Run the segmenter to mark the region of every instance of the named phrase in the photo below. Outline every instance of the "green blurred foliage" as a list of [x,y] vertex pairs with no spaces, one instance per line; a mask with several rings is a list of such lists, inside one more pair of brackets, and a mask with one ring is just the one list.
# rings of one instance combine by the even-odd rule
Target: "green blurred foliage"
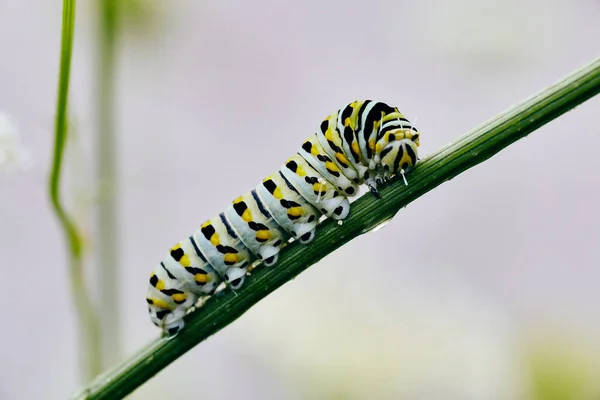
[[103,31],[105,35],[114,36],[122,33],[122,30],[126,29],[132,33],[147,35],[157,31],[160,26],[161,17],[159,19],[160,11],[157,3],[146,0],[101,0],[100,5],[103,17]]
[[565,338],[558,340],[552,340],[544,338],[543,334],[537,334],[536,343],[530,346],[527,353],[527,361],[530,372],[531,400],[594,400],[600,398],[600,386],[597,378],[600,373],[600,363],[597,355],[588,344],[572,341]]

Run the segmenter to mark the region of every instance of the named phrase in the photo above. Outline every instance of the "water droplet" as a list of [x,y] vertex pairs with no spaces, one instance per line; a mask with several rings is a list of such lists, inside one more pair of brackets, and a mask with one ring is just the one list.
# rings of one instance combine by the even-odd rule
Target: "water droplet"
[[384,221],[377,225],[368,232],[376,232],[380,230],[386,226],[391,220],[392,218],[389,219]]

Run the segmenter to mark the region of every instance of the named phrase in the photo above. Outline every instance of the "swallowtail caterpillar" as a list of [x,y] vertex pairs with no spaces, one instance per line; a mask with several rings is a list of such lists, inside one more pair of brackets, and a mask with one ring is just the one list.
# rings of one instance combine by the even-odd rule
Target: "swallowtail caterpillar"
[[266,267],[277,263],[279,250],[292,238],[308,245],[315,238],[315,229],[322,215],[339,221],[347,217],[350,207],[349,198],[357,195],[359,185],[366,184],[374,195],[378,196],[377,187],[395,175],[401,174],[403,179],[405,172],[417,163],[420,134],[398,109],[381,102],[364,100],[353,102],[324,119],[317,132],[307,139],[296,154],[289,158],[279,170],[262,181],[256,188],[234,200],[225,211],[203,223],[192,235],[173,246],[151,275],[146,299],[152,322],[168,334],[174,335],[184,327],[183,317],[200,297],[213,295],[222,282],[234,290],[241,287],[248,271],[255,262],[262,262]]

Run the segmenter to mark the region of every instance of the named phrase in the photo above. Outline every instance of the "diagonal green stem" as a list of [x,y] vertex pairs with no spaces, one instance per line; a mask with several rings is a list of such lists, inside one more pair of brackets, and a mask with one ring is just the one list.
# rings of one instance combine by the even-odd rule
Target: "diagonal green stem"
[[82,238],[74,221],[67,213],[61,200],[60,193],[60,183],[63,157],[68,131],[67,112],[70,71],[75,19],[75,0],[63,0],[63,7],[60,64],[55,129],[55,138],[52,165],[49,181],[49,191],[51,204],[65,234],[68,246],[70,279],[79,328],[79,333],[82,344],[80,351],[83,371],[83,378],[87,381],[100,372],[100,352],[98,329],[99,328],[93,307],[86,290],[83,272],[83,253]]
[[154,341],[124,362],[103,374],[75,398],[80,399],[114,399],[124,397],[190,349],[235,320],[256,303],[318,261],[354,238],[371,230],[391,218],[402,208],[424,194],[468,169],[484,161],[506,147],[600,92],[600,58],[568,76],[561,81],[499,115],[422,160],[410,175],[410,184],[406,186],[398,181],[381,190],[382,199],[376,199],[368,193],[353,203],[350,215],[340,227],[335,221],[328,220],[319,226],[316,239],[308,246],[303,246],[296,242],[286,247],[282,252],[277,266],[254,272],[236,298],[231,291],[212,298],[201,308],[189,316],[185,329],[174,338],[161,338]]

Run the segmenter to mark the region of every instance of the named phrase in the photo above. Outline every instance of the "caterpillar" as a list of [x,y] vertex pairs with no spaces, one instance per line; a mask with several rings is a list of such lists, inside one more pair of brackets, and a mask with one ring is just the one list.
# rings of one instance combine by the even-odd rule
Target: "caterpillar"
[[307,245],[315,238],[315,229],[322,216],[342,221],[350,211],[349,199],[358,193],[359,185],[366,184],[373,195],[379,197],[377,187],[399,173],[403,175],[418,162],[419,132],[398,109],[378,101],[364,100],[353,102],[325,118],[317,131],[304,142],[298,152],[288,159],[278,171],[264,179],[256,188],[234,200],[225,211],[204,222],[191,236],[178,242],[151,274],[146,298],[151,321],[169,335],[177,334],[184,326],[183,318],[189,309],[195,305],[199,298],[213,295],[222,283],[234,290],[241,287],[248,272],[259,262],[268,267],[277,263],[279,250],[291,240],[296,240]]

